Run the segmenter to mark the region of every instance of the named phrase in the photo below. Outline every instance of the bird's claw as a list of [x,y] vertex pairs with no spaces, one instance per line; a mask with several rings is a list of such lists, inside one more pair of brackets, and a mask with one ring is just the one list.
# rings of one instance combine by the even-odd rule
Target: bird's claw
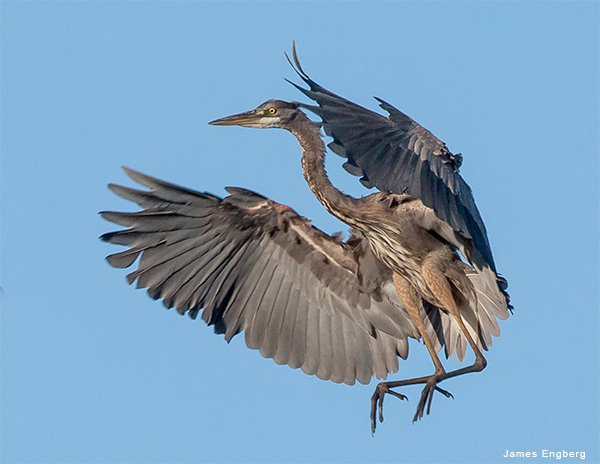
[[413,423],[422,418],[425,410],[425,405],[427,404],[426,414],[429,416],[430,412],[433,395],[436,390],[441,393],[448,398],[454,399],[453,395],[449,392],[437,386],[437,378],[433,375],[428,381],[425,387],[422,392],[420,400],[417,407],[417,410],[413,419]]
[[392,390],[384,383],[377,384],[377,386],[371,400],[371,430],[373,435],[375,433],[377,418],[378,416],[379,422],[383,422],[383,403],[384,397],[386,393],[396,397],[402,400],[407,400],[408,402],[408,397],[404,395]]
[[450,398],[454,399],[453,395],[449,392],[436,386],[436,390],[441,393],[448,398]]

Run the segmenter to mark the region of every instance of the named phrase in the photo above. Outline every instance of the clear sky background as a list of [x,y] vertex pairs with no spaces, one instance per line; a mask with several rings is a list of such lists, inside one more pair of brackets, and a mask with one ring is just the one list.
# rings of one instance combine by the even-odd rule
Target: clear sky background
[[[588,462],[599,463],[598,179],[599,175],[599,2],[408,2],[268,2],[4,1],[0,3],[1,83],[1,458],[3,462],[408,462],[503,463],[505,451],[584,451]],[[269,98],[304,99],[283,77],[297,79],[284,57],[295,37],[304,69],[321,85],[372,109],[378,108],[372,96],[384,98],[428,128],[465,158],[461,172],[471,186],[488,230],[498,267],[508,280],[515,310],[488,354],[488,369],[443,383],[456,399],[435,396],[431,415],[415,425],[411,423],[421,387],[405,388],[409,403],[386,398],[385,421],[371,437],[368,404],[375,384],[351,387],[322,381],[268,360],[246,348],[239,335],[228,345],[200,321],[182,317],[126,284],[124,271],[109,268],[103,257],[120,248],[98,241],[99,235],[115,228],[96,214],[102,209],[134,209],[105,188],[108,182],[131,184],[119,167],[123,165],[196,189],[222,195],[227,184],[252,189],[293,207],[329,233],[346,229],[327,214],[310,193],[301,174],[299,145],[288,132],[208,126],[212,119],[253,108]],[[427,374],[434,370],[424,347],[415,342],[395,379]],[[332,153],[327,165],[335,185],[357,196],[368,193]],[[526,462],[555,462],[539,457]]]

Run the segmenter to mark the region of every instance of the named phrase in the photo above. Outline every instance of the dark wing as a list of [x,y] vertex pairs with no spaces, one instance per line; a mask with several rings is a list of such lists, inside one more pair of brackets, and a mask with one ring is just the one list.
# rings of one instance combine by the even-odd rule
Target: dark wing
[[427,206],[433,209],[438,217],[449,224],[471,242],[475,252],[472,259],[478,267],[488,266],[495,272],[495,266],[485,227],[474,201],[471,189],[457,172],[462,160],[461,155],[453,155],[441,140],[403,113],[380,99],[380,106],[390,114],[388,118],[351,102],[325,89],[309,78],[300,66],[294,46],[293,53],[297,72],[310,89],[306,89],[289,82],[310,98],[317,102],[318,106],[302,105],[322,118],[324,131],[334,140],[328,145],[332,151],[348,160],[343,167],[353,175],[361,176],[361,182],[368,188],[376,187],[379,191],[410,195],[420,199]]
[[[363,241],[353,238],[353,243],[343,243],[318,230],[291,209],[250,191],[228,187],[229,197],[223,198],[182,188],[127,169],[128,176],[152,190],[141,191],[115,185],[109,187],[118,195],[139,204],[144,210],[135,213],[103,212],[103,217],[128,229],[105,234],[101,238],[108,242],[128,246],[127,250],[108,256],[107,260],[112,266],[122,268],[131,266],[141,254],[138,268],[127,276],[129,282],[148,289],[149,296],[194,318],[202,308],[202,318],[228,341],[243,330],[248,347],[260,350],[262,355],[321,378],[351,384],[355,382],[368,383],[372,375],[382,378],[398,369],[398,356],[406,358],[408,351],[407,336],[419,336],[397,298],[390,293],[391,283],[389,279],[379,282]],[[359,272],[359,261],[366,263]]]

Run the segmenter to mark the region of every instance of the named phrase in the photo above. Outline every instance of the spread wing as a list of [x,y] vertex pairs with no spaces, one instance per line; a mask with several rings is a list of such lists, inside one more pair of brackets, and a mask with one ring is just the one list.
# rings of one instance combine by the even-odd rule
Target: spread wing
[[244,330],[247,347],[260,350],[262,355],[321,378],[351,384],[355,382],[368,383],[373,375],[382,378],[398,369],[398,356],[406,359],[408,352],[407,336],[418,338],[418,334],[394,292],[390,275],[381,275],[365,240],[355,237],[344,243],[318,230],[291,209],[255,193],[237,188],[227,188],[230,195],[223,199],[209,194],[186,189],[125,169],[130,178],[151,189],[142,191],[115,185],[109,187],[118,195],[139,204],[144,210],[135,213],[103,212],[103,218],[128,228],[102,235],[102,240],[129,247],[123,251],[106,257],[109,263],[118,268],[128,268],[140,257],[137,269],[127,276],[128,282],[147,289],[153,299],[162,299],[165,306],[195,318],[202,309],[202,319],[228,340]]
[[408,195],[418,198],[427,206],[433,209],[437,217],[444,221],[472,243],[467,252],[476,251],[470,259],[480,268],[488,267],[496,271],[485,227],[474,201],[471,189],[457,171],[463,159],[461,155],[453,155],[441,140],[402,112],[380,99],[380,106],[389,113],[387,117],[357,105],[327,90],[309,78],[300,66],[294,46],[293,53],[296,71],[309,88],[304,88],[290,82],[307,96],[316,102],[319,106],[301,105],[320,116],[325,133],[334,139],[328,146],[333,152],[347,159],[343,167],[353,175],[361,176],[361,182],[368,188],[375,187],[381,191]]

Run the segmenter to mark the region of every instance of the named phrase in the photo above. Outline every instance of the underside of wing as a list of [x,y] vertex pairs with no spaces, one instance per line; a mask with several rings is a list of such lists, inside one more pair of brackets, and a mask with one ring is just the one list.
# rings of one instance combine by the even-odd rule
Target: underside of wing
[[419,338],[418,333],[399,302],[384,296],[382,287],[390,282],[376,282],[366,265],[362,275],[358,267],[368,251],[356,236],[346,244],[320,231],[288,207],[244,189],[228,188],[230,195],[223,199],[216,196],[187,189],[126,169],[130,177],[151,190],[140,190],[114,185],[109,186],[117,195],[140,204],[142,211],[132,213],[102,212],[103,218],[128,228],[101,236],[104,241],[127,246],[127,250],[108,256],[107,260],[113,267],[126,268],[138,261],[137,268],[127,276],[130,284],[137,280],[137,288],[147,288],[151,298],[163,300],[164,305],[195,318],[202,310],[201,317],[229,340],[243,330],[248,347],[260,350],[262,355],[321,378],[351,384],[356,381],[367,384],[372,376],[383,378],[398,369],[398,357],[406,358],[408,351],[407,337]]

